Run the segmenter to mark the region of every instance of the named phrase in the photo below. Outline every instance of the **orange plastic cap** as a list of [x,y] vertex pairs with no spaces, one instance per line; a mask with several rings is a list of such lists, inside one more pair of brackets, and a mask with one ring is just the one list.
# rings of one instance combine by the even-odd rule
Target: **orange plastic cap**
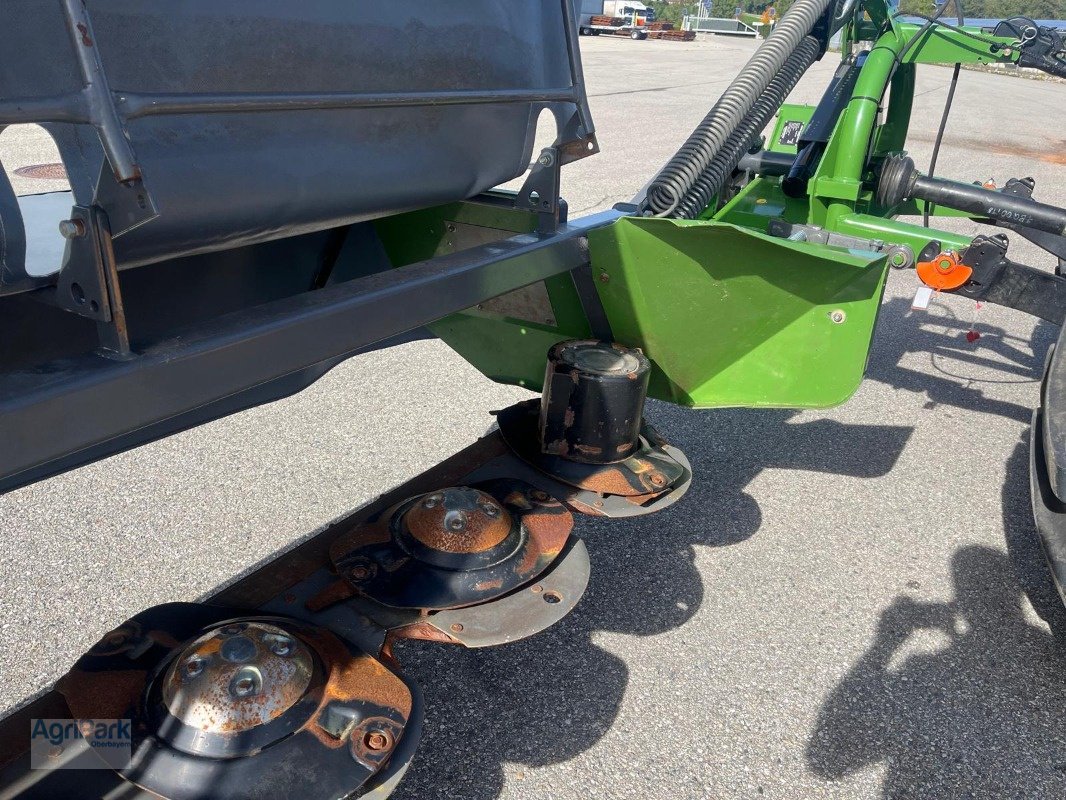
[[926,285],[934,289],[947,291],[957,289],[964,285],[972,275],[972,268],[959,262],[956,252],[943,252],[930,261],[918,262],[916,269],[919,279]]

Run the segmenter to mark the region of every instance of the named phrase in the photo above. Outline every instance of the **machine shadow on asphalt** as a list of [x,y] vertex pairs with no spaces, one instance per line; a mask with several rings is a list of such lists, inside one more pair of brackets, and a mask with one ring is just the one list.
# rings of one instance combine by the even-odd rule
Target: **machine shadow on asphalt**
[[[422,759],[414,764],[395,796],[404,800],[434,796],[459,796],[467,800],[493,800],[503,792],[505,763],[539,766],[569,760],[599,742],[617,720],[630,675],[624,660],[593,643],[599,631],[635,636],[657,636],[685,625],[701,607],[705,589],[695,562],[696,547],[723,547],[743,542],[757,533],[763,520],[757,502],[743,490],[765,468],[800,469],[870,478],[890,472],[912,431],[907,426],[851,425],[830,420],[790,423],[796,411],[739,409],[697,413],[650,400],[648,418],[665,429],[678,428],[676,416],[699,414],[701,436],[679,442],[700,474],[716,474],[716,480],[694,483],[684,502],[657,515],[630,519],[623,534],[615,524],[592,517],[583,520],[583,535],[595,565],[579,614],[570,615],[538,638],[514,643],[506,648],[464,651],[406,642],[397,650],[407,673],[425,687],[427,712]],[[703,509],[698,527],[681,507]],[[759,443],[753,447],[752,431],[759,431]],[[618,535],[625,535],[626,547],[618,547]],[[444,766],[463,764],[462,770]]]
[[[989,397],[980,388],[981,384],[998,383],[1039,383],[1046,355],[1058,334],[1058,327],[1043,321],[1037,323],[1029,341],[1011,334],[1005,328],[988,324],[978,318],[976,324],[955,315],[951,307],[937,304],[941,313],[926,316],[924,311],[918,323],[903,319],[913,313],[908,299],[897,297],[888,300],[881,306],[878,329],[881,334],[874,338],[866,378],[897,388],[928,395],[927,409],[945,405],[976,412],[997,415],[1028,425],[1033,414],[1030,407]],[[921,372],[900,364],[911,353],[928,354],[933,369]],[[949,371],[942,366],[942,359],[949,359],[973,370],[973,374]],[[972,328],[980,334],[980,338],[971,343],[965,337]]]
[[[1029,430],[1025,430],[1005,465],[1002,508],[1006,552],[973,544],[955,551],[950,561],[954,598],[948,602],[920,602],[903,593],[882,611],[873,642],[824,702],[806,752],[809,769],[825,779],[839,780],[878,763],[885,765],[883,797],[952,797],[1059,796],[1066,771],[1066,746],[1062,741],[1057,711],[1066,704],[1066,692],[1058,678],[1066,664],[1066,614],[1049,575],[1033,521],[1028,480]],[[1031,354],[1015,349],[1004,329],[983,327],[979,346],[966,353],[966,322],[941,315],[933,324],[942,331],[919,327],[903,352],[888,349],[899,341],[883,338],[869,368],[872,377],[906,389],[913,373],[894,364],[911,348],[981,367],[995,366],[1009,380],[1037,380],[1056,329],[1041,322],[1034,333]],[[950,404],[1028,422],[1031,410],[986,398],[969,384],[981,381],[946,374],[942,377],[927,376],[913,389],[928,391],[931,404]],[[907,654],[906,643],[918,631],[933,632],[948,644],[940,649]],[[1026,620],[1023,610],[1025,598],[1050,628],[1050,633]],[[889,318],[908,312],[905,300],[892,300],[883,309]],[[990,350],[1014,364],[988,361],[979,351]]]
[[[874,641],[826,700],[807,748],[808,766],[822,778],[839,780],[875,764],[885,764],[883,797],[1060,797],[1066,760],[1058,713],[1066,702],[1066,691],[1059,680],[1066,658],[1059,605],[1056,636],[1026,621],[1012,558],[995,549],[972,544],[956,551],[950,562],[955,597],[950,602],[921,602],[901,594],[881,614]],[[935,631],[949,642],[945,648],[899,657],[909,638],[918,631]],[[1026,528],[1030,542],[1036,538],[1030,521],[1013,518],[1008,523]]]

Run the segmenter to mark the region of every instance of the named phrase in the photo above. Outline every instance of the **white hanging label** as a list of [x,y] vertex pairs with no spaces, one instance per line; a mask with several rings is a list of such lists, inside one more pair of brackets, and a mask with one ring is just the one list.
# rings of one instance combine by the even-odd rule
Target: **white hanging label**
[[918,287],[912,302],[912,309],[917,310],[926,310],[930,303],[935,290],[931,287],[923,285]]

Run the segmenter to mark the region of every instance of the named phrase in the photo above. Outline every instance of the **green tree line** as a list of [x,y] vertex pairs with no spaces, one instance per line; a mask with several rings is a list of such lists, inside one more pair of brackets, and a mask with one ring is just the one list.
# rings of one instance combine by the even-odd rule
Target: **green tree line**
[[[969,18],[1005,19],[1014,16],[1024,16],[1036,19],[1066,20],[1066,0],[961,0],[965,16]],[[768,5],[773,5],[780,16],[791,4],[791,0],[772,2],[765,0],[713,0],[712,16],[731,18],[738,6],[746,13],[758,13]],[[661,0],[655,0],[647,4],[653,7],[659,20],[673,22],[679,25],[684,15],[697,13],[699,3],[668,3]],[[932,0],[901,0],[900,8],[903,13],[918,13],[930,16],[936,7]],[[956,16],[953,5],[945,13],[945,19],[951,20]]]
[[[1004,19],[1014,16],[1024,16],[1034,19],[1066,19],[1066,0],[962,0],[962,5],[966,18],[977,18]],[[928,0],[902,0],[900,7],[904,13],[918,12],[929,16],[934,5]],[[956,14],[953,5],[944,14],[948,19]]]

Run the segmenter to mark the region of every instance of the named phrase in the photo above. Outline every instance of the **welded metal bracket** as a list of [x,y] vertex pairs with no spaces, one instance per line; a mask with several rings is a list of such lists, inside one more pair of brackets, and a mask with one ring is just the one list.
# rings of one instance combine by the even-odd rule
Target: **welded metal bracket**
[[106,211],[112,238],[116,238],[143,224],[156,218],[159,214],[151,195],[141,179],[128,182],[120,182],[105,160],[102,164],[95,188],[93,204]]
[[75,206],[69,219],[59,224],[61,232],[68,242],[63,265],[58,275],[55,302],[63,309],[102,323],[110,322],[112,318],[110,310],[98,233],[91,207]]
[[[553,145],[543,149],[534,163],[515,201],[516,208],[532,210],[538,212],[538,232],[542,234],[554,233],[562,219],[560,214],[566,211],[560,208],[561,180],[561,166],[600,152],[591,121],[583,117],[583,104],[579,103],[575,112],[563,123],[560,118],[561,109],[553,108],[559,128],[559,133]],[[572,60],[576,70],[580,71],[580,60]]]
[[97,129],[103,147],[116,179],[122,182],[139,180],[141,175],[136,156],[123,129],[123,124],[114,102],[96,44],[96,39],[84,0],[63,0],[62,5],[84,87],[82,97],[87,109],[89,120]]
[[559,197],[561,190],[560,158],[559,147],[554,146],[543,149],[533,166],[515,201],[516,207],[536,211],[538,215],[538,234],[552,234],[557,230],[559,223]]
[[54,300],[61,308],[98,322],[101,349],[104,355],[127,357],[130,353],[128,333],[107,215],[98,207],[75,206],[69,219],[61,222],[61,231],[68,241],[65,263],[59,273]]

